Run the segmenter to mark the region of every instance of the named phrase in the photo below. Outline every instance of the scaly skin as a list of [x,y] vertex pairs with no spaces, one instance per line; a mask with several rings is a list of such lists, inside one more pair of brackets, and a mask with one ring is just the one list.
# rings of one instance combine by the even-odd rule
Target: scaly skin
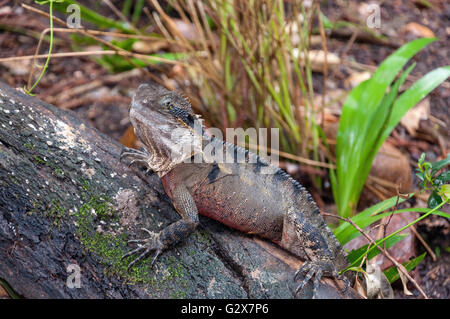
[[[338,270],[345,268],[348,264],[342,247],[324,221],[317,206],[308,192],[296,181],[285,172],[246,150],[210,137],[204,133],[198,117],[193,113],[190,105],[186,99],[159,86],[144,84],[138,87],[130,108],[130,118],[139,139],[144,143],[148,150],[141,151],[126,149],[122,156],[132,156],[135,162],[142,162],[160,176],[166,192],[182,218],[155,234],[150,232],[149,239],[129,241],[141,245],[123,257],[139,254],[130,267],[153,251],[156,252],[153,263],[162,251],[179,242],[194,232],[199,222],[198,214],[204,215],[241,231],[267,238],[305,261],[295,275],[294,281],[301,272],[307,274],[297,288],[297,292],[314,276],[314,298],[321,276],[327,276],[342,279],[346,282],[346,290],[349,284],[346,278],[338,274]],[[230,154],[232,160],[225,163],[211,160],[204,146],[212,143],[226,154]],[[174,146],[180,143],[181,139],[189,136],[197,138],[193,144],[197,146],[189,152],[182,153]],[[202,161],[191,162],[194,156]]]

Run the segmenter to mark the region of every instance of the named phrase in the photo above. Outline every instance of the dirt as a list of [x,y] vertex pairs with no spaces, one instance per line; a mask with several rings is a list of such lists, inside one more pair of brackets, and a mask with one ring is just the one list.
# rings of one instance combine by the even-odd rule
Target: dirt
[[[92,125],[115,140],[119,140],[130,125],[127,115],[127,111],[132,92],[140,83],[149,79],[142,75],[115,81],[103,81],[110,73],[89,57],[52,58],[47,72],[34,91],[40,99],[59,106],[72,108],[80,118],[90,121]],[[417,63],[412,75],[417,78],[437,67],[450,64],[450,48],[448,44],[450,11],[450,2],[443,0],[429,0],[433,8],[422,7],[416,1],[400,0],[370,2],[380,4],[381,28],[373,31],[385,34],[394,46],[384,45],[357,40],[351,44],[350,37],[332,36],[327,40],[328,50],[339,55],[346,62],[353,61],[375,67],[395,50],[395,44],[403,44],[415,37],[404,29],[408,23],[415,22],[430,29],[439,39],[414,57],[413,61]],[[34,55],[40,32],[49,26],[47,19],[20,7],[19,1],[0,1],[0,58],[29,55]],[[444,250],[449,248],[449,228],[448,221],[441,217],[433,216],[419,224],[418,230],[433,250],[440,249],[440,257],[434,262],[428,254],[413,274],[428,295],[433,298],[449,298],[450,254]],[[399,126],[394,130],[397,137],[406,142],[398,147],[408,157],[412,168],[422,151],[426,151],[428,160],[433,161],[444,155],[436,141],[410,136],[403,127]],[[448,87],[440,86],[430,94],[430,114],[444,127],[439,131],[445,142],[445,148],[449,150],[449,122],[450,91]],[[365,21],[359,12],[362,1],[338,1],[321,1],[321,7],[325,15],[332,21],[342,20],[364,25]],[[23,88],[28,80],[29,63],[21,61],[14,64],[0,63],[0,80],[14,87]],[[344,82],[354,70],[345,62],[340,67],[329,72],[327,82],[330,87],[348,90]],[[90,93],[89,98],[73,103],[81,96],[70,96],[64,100],[62,93],[70,92],[71,88],[90,83],[99,79],[102,83]],[[71,47],[71,36],[59,35],[52,52],[69,52],[78,49]],[[313,79],[317,93],[323,92],[323,75],[315,72]],[[396,297],[404,298],[401,285],[397,283],[394,287],[396,292]],[[421,127],[437,125],[429,120],[421,122]],[[408,286],[416,299],[421,297],[413,286]],[[40,50],[41,55],[49,49],[45,43]],[[110,11],[106,10],[102,14],[115,18]],[[413,175],[413,185],[419,184],[417,178]],[[34,1],[22,1],[31,5]],[[418,245],[417,250],[422,251],[423,247]],[[41,59],[38,63],[42,64],[46,61]],[[331,198],[331,192],[324,197]],[[413,81],[406,81],[409,86]]]

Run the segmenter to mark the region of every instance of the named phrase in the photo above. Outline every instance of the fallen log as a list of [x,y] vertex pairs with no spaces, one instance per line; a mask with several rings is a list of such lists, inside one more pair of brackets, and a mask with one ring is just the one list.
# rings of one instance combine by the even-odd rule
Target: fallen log
[[[127,272],[127,265],[132,257],[121,261],[121,256],[131,248],[127,246],[127,239],[143,236],[142,226],[156,232],[179,218],[156,175],[146,174],[139,168],[130,168],[119,160],[121,145],[81,120],[72,112],[59,109],[0,83],[0,278],[7,282],[20,295],[26,298],[292,298],[297,284],[291,279],[302,262],[270,242],[238,232],[212,220],[201,217],[199,230],[186,241],[165,252],[151,269],[149,258]],[[358,296],[353,289],[343,295],[332,279],[323,279],[318,294],[323,298],[349,298]],[[310,298],[312,294],[310,282],[298,297]]]

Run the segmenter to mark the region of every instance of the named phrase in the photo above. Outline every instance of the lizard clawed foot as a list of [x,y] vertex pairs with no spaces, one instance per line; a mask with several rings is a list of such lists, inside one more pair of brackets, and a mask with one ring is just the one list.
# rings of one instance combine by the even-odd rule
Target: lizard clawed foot
[[296,296],[311,279],[315,274],[313,285],[313,299],[317,299],[317,292],[319,285],[320,280],[323,274],[322,268],[319,264],[310,261],[306,261],[297,271],[294,276],[294,282],[300,274],[306,274],[302,281],[297,288],[295,292]]
[[128,265],[128,271],[138,262],[143,259],[147,257],[152,251],[156,252],[151,263],[151,267],[153,267],[154,263],[165,247],[164,246],[160,239],[159,233],[155,233],[148,230],[144,228],[141,229],[147,232],[150,236],[146,239],[141,239],[129,240],[128,243],[134,243],[139,244],[137,248],[127,253],[122,256],[122,260],[132,255],[140,254]]
[[148,165],[148,158],[151,156],[145,147],[143,147],[139,150],[131,148],[125,147],[124,147],[121,152],[119,160],[121,161],[123,158],[127,157],[131,157],[132,159],[130,163],[127,165],[130,167],[135,163],[142,163],[147,169],[146,173],[147,173],[152,170],[151,169]]
[[346,292],[350,285],[349,280],[344,276],[339,274],[330,261],[325,260],[323,261],[306,261],[296,272],[293,279],[296,280],[300,274],[305,274],[304,278],[297,288],[295,294],[297,295],[310,280],[314,275],[313,288],[313,299],[317,299],[318,295],[318,289],[321,279],[323,275],[335,278],[344,281],[345,287],[341,290],[342,294]]

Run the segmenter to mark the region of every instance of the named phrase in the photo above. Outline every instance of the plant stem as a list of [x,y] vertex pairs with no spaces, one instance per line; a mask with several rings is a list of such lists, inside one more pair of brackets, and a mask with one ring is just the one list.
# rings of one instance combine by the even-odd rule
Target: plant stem
[[53,1],[49,1],[49,5],[50,25],[50,39],[48,55],[44,66],[38,78],[31,88],[29,90],[25,89],[25,91],[28,95],[32,95],[33,90],[37,85],[40,81],[45,73],[48,67],[52,51],[53,43],[53,14],[52,16]]

